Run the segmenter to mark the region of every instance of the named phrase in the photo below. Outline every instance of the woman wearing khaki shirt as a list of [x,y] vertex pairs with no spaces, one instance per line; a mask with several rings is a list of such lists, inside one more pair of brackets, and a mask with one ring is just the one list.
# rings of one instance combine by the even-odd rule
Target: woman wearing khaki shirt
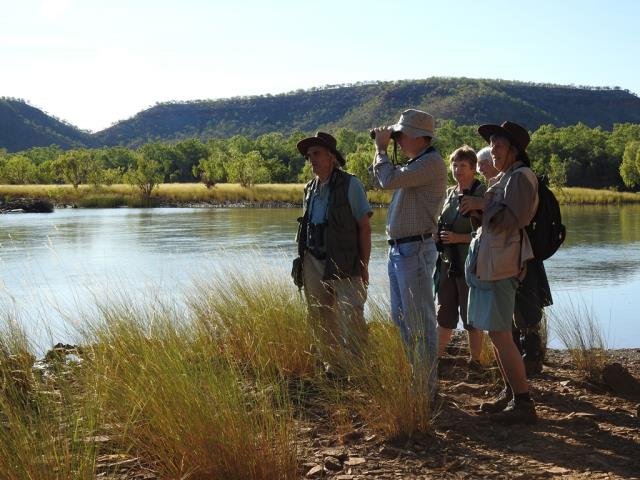
[[501,125],[481,125],[477,131],[490,145],[495,167],[501,172],[492,181],[484,198],[465,197],[461,204],[461,212],[471,212],[482,224],[471,243],[466,265],[466,278],[470,288],[469,294],[468,317],[469,324],[478,329],[488,331],[506,387],[494,401],[483,403],[480,407],[480,412],[492,414],[491,419],[501,423],[510,424],[520,423],[531,424],[536,422],[535,404],[530,397],[524,364],[511,335],[516,290],[526,271],[526,262],[534,256],[524,227],[529,224],[537,209],[537,179],[529,167],[530,163],[525,151],[530,139],[528,132],[521,126],[511,122],[505,122]]

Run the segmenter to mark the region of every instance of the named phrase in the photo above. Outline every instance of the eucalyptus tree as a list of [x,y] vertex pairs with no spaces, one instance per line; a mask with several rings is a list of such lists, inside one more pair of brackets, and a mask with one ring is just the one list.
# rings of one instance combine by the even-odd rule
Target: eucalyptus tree
[[633,188],[640,187],[640,141],[632,141],[627,144],[624,151],[623,158],[620,168],[620,174],[625,184],[629,188]]
[[27,157],[23,155],[10,155],[2,165],[0,175],[6,183],[20,185],[36,183],[38,179],[38,170],[32,161]]
[[251,151],[247,153],[243,153],[237,150],[232,150],[230,153],[231,157],[227,165],[227,169],[229,181],[239,183],[243,187],[249,187],[256,183],[268,183],[271,179],[269,170],[264,164],[264,160],[261,154],[257,151]]
[[73,185],[76,190],[80,184],[86,183],[89,173],[96,167],[94,163],[94,157],[95,151],[84,149],[80,149],[70,150],[62,154],[55,160],[54,165],[58,176],[66,183]]
[[136,162],[134,167],[129,169],[124,176],[126,182],[136,187],[147,204],[149,204],[151,195],[153,191],[162,180],[162,167],[159,162],[151,158],[140,152],[135,152],[135,158]]
[[199,178],[206,187],[209,188],[214,187],[217,183],[224,182],[227,176],[225,166],[225,161],[228,155],[224,150],[217,146],[212,148],[210,146],[211,152],[207,158],[200,159],[199,163],[193,167],[193,173],[194,177]]

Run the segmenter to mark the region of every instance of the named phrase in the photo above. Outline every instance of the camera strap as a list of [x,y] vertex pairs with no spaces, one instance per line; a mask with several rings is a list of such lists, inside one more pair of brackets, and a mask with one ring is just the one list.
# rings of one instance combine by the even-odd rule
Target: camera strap
[[[307,219],[307,230],[306,247],[310,249],[316,258],[323,259],[317,249],[318,245],[317,243],[318,239],[316,236],[320,230],[323,237],[325,229],[328,224],[329,210],[331,208],[333,193],[337,179],[336,169],[334,169],[331,174],[330,178],[324,184],[320,184],[317,176],[313,181],[310,187],[309,192],[306,211]],[[324,222],[320,224],[314,224],[311,222],[312,210],[317,207],[318,193],[326,189],[327,202],[325,207],[324,216]],[[313,230],[314,241],[310,242]],[[322,245],[326,244],[323,239]]]
[[474,179],[474,181],[469,191],[470,192],[469,194],[473,196],[476,190],[481,184],[481,183],[478,179]]
[[[433,146],[429,146],[424,152],[414,158],[411,159],[404,165],[407,166],[421,158],[426,155],[435,151],[435,149]],[[395,149],[394,151],[394,156],[395,154]],[[394,146],[395,148],[395,143]]]
[[[459,208],[459,204],[456,209],[456,212],[454,217],[451,223],[452,230],[453,228],[460,215]],[[458,197],[455,194],[456,190],[454,187],[451,191],[449,198],[450,202],[454,197]]]

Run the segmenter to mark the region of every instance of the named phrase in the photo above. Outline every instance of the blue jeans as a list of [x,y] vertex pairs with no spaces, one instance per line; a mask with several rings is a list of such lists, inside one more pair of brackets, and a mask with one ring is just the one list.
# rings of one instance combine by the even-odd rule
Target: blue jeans
[[438,343],[436,315],[433,291],[433,277],[438,253],[432,238],[422,241],[410,242],[390,247],[389,251],[388,272],[390,284],[391,313],[394,323],[399,327],[402,338],[410,353],[416,355],[429,369],[429,383],[431,387],[435,386],[436,375],[435,364]]

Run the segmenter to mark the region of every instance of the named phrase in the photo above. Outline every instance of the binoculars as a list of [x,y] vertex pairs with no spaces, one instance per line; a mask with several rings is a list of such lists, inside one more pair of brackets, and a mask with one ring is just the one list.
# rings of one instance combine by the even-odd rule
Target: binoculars
[[458,251],[455,245],[442,243],[440,239],[440,233],[444,231],[453,231],[453,224],[442,222],[438,222],[438,235],[435,243],[437,251],[443,254],[447,257],[445,261],[449,264],[447,275],[450,278],[461,276],[464,273],[458,269],[459,265]]
[[[400,133],[399,131],[392,131],[391,134],[391,139],[396,140],[398,137]],[[374,129],[370,130],[369,135],[371,139],[375,139],[376,133]],[[387,127],[386,129],[391,131],[391,127]]]
[[[471,195],[471,189],[464,189],[463,188],[462,193],[458,194],[458,212],[460,209],[460,204],[465,195]],[[461,217],[468,218],[470,215],[470,213],[466,213],[466,214],[459,212]]]
[[438,252],[443,252],[445,248],[445,246],[440,239],[440,233],[444,231],[451,231],[453,228],[453,224],[451,224],[443,222],[438,222],[437,227],[437,237],[435,241],[435,245]]

